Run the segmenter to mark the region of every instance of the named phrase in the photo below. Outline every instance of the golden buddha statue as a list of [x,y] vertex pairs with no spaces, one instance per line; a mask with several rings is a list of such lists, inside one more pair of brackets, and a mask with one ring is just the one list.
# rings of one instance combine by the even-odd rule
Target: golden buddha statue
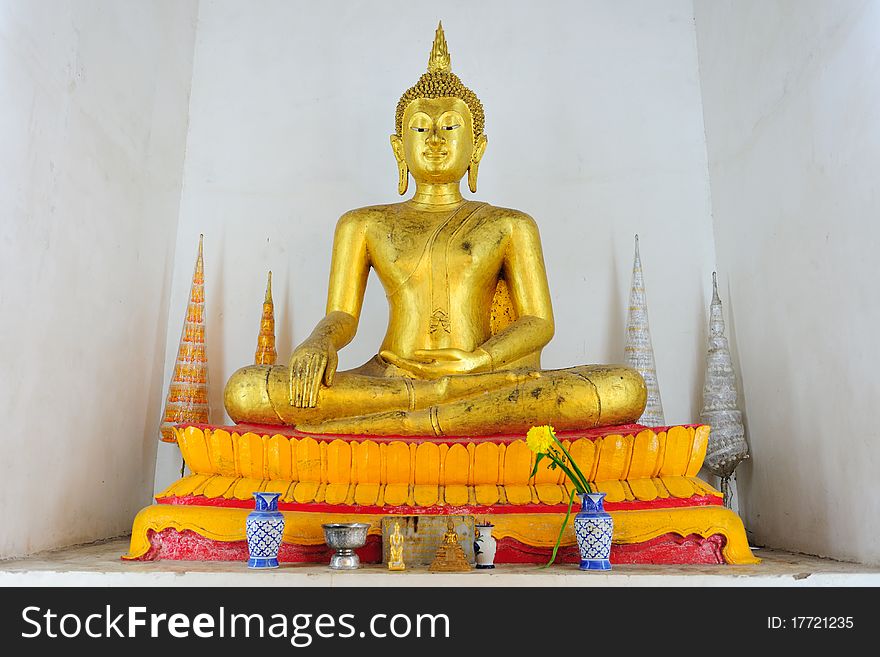
[[434,572],[469,572],[472,568],[460,543],[454,525],[452,518],[447,520],[447,530],[442,538],[437,550],[436,556],[429,567],[429,571]]
[[[451,70],[450,58],[441,24],[437,29],[426,72],[399,100],[391,143],[399,174],[398,192],[405,195],[412,175],[416,192],[406,202],[355,209],[341,216],[335,231],[326,315],[292,355],[288,366],[254,365],[239,369],[227,382],[224,406],[235,422],[294,425],[300,431],[324,434],[472,436],[523,432],[535,424],[551,424],[560,430],[624,424],[639,419],[647,399],[644,381],[634,369],[612,366],[584,366],[542,371],[539,355],[554,334],[554,321],[538,229],[534,220],[523,212],[463,199],[459,185],[466,173],[470,190],[476,193],[479,165],[487,147],[482,104]],[[378,355],[353,371],[337,372],[337,352],[355,336],[370,267],[375,270],[389,300],[389,324]]]
[[403,547],[404,539],[401,531],[399,522],[395,522],[393,533],[389,536],[390,547],[389,549],[390,555],[387,566],[390,571],[402,571],[406,569],[403,557]]

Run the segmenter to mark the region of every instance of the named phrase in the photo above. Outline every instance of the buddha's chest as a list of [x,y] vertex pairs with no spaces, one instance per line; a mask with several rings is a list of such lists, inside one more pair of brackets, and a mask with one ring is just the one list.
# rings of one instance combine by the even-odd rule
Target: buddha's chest
[[417,294],[421,291],[428,293],[444,288],[462,295],[469,295],[479,292],[479,286],[494,283],[502,266],[507,237],[500,224],[471,216],[460,220],[444,222],[437,225],[415,221],[399,221],[389,226],[380,234],[373,234],[368,242],[371,263],[389,295],[405,290]]

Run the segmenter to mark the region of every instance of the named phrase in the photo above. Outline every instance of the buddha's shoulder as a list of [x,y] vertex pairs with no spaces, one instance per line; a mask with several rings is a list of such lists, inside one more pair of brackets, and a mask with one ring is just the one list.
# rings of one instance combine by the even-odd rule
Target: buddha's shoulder
[[483,225],[491,230],[496,230],[508,236],[520,235],[527,239],[538,240],[539,236],[538,225],[531,215],[523,211],[511,208],[490,205],[486,204],[481,213],[483,220]]
[[382,221],[383,217],[387,215],[387,211],[388,205],[377,205],[352,209],[347,211],[340,216],[336,225],[336,232],[337,236],[347,234],[351,235],[364,232],[371,227]]
[[535,222],[531,215],[523,211],[511,208],[491,205],[486,203],[480,212],[485,216],[502,221],[507,221],[513,225],[524,224],[533,225]]
[[338,227],[353,227],[360,226],[364,227],[381,221],[396,212],[396,207],[400,204],[384,204],[361,207],[349,210],[342,214],[338,221]]

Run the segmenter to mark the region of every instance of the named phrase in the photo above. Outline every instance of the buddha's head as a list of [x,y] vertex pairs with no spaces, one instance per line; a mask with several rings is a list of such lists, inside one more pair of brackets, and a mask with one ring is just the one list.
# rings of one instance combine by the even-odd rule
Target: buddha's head
[[398,164],[399,176],[398,192],[402,195],[407,191],[409,172],[419,182],[439,184],[458,182],[467,172],[469,189],[476,192],[478,166],[488,144],[484,131],[484,116],[481,101],[452,73],[450,58],[441,23],[437,29],[426,72],[415,85],[406,91],[398,102],[396,114],[396,132],[391,137],[391,145]]

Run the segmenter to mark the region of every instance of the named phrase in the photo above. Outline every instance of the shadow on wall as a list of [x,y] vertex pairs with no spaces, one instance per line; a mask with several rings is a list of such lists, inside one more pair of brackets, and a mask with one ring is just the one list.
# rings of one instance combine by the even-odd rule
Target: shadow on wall
[[[708,351],[708,327],[711,299],[711,291],[707,300],[705,291],[700,285],[699,292],[701,297],[700,304],[696,307],[701,309],[699,320],[695,320],[696,331],[695,340],[696,344],[701,346],[693,350],[694,364],[694,371],[703,373],[703,377],[694,377],[694,387],[692,391],[694,403],[692,407],[696,409],[702,409]],[[732,510],[737,511],[735,505]],[[696,416],[692,421],[697,421]]]
[[287,365],[295,345],[293,332],[294,320],[292,309],[292,298],[290,280],[290,269],[285,267],[286,273],[283,282],[283,291],[281,295],[276,296],[276,311],[278,307],[278,299],[282,304],[280,315],[280,321],[276,321],[276,337],[277,365]]
[[730,280],[728,276],[726,290],[726,298],[722,299],[722,308],[726,310],[726,324],[728,343],[737,383],[738,393],[737,406],[741,411],[746,440],[751,458],[741,463],[737,468],[734,475],[732,489],[735,493],[735,509],[742,517],[750,543],[763,546],[763,543],[750,526],[750,520],[760,518],[759,508],[752,512],[749,495],[749,488],[753,474],[754,455],[749,427],[745,385],[738,348],[733,296],[730,287]]
[[[163,270],[164,272],[159,300],[160,307],[165,304],[165,313],[157,313],[156,320],[154,354],[150,375],[144,426],[142,436],[141,451],[142,461],[148,468],[144,474],[146,481],[154,482],[157,463],[157,442],[159,442],[159,429],[164,411],[165,399],[165,373],[168,321],[170,309],[170,297],[169,293],[173,272],[175,246],[173,242],[166,250]],[[152,500],[152,494],[148,494],[141,504],[149,504]],[[152,487],[144,487],[149,491]]]
[[[207,280],[207,273],[205,284],[206,310],[206,340],[208,344],[208,394],[210,406],[209,422],[227,422],[223,400],[223,394],[225,383],[223,379],[224,367],[224,354],[226,350],[224,343],[224,311],[223,307],[224,291],[224,267],[220,265],[213,268],[213,284],[210,290],[208,286],[212,281]],[[225,253],[225,236],[223,230],[218,230],[214,249],[218,264],[236,261]],[[210,310],[206,307],[210,304]]]
[[606,341],[609,354],[619,354],[619,362],[624,362],[625,358],[624,350],[625,342],[626,321],[627,315],[621,301],[624,295],[629,296],[629,288],[622,288],[616,248],[615,248],[613,232],[609,236],[609,246],[608,251],[611,255],[611,287],[610,304],[607,316],[607,325],[608,335]]
[[[766,433],[754,435],[751,430],[748,412],[748,397],[738,347],[735,306],[728,279],[727,296],[729,344],[739,390],[738,405],[741,411],[751,458],[737,467],[739,506],[749,536],[757,545],[798,551],[808,535],[807,543],[833,544],[835,538],[831,533],[829,519],[831,511],[826,502],[828,496],[821,494],[798,498],[798,504],[810,505],[809,524],[790,524],[788,517],[802,517],[786,510],[785,505],[792,503],[793,491],[808,491],[826,487],[825,482],[812,480],[804,467],[799,467],[802,460],[824,458],[821,454],[795,453],[793,449],[784,452],[774,445],[774,429],[794,432],[813,425],[813,419],[801,417],[795,420],[776,416],[776,422],[761,426]],[[802,408],[792,397],[792,386],[786,384],[796,374],[789,353],[784,349],[774,349],[772,359],[762,364],[762,376],[772,378],[779,383],[773,389],[773,400],[764,400],[766,405],[778,409]],[[781,535],[790,537],[790,542],[767,541],[763,530],[769,523],[777,528],[782,527]],[[763,486],[764,490],[772,490],[773,494],[760,499],[751,497],[752,482],[758,480],[771,482],[770,486]],[[796,444],[796,437],[792,437],[788,445]]]

